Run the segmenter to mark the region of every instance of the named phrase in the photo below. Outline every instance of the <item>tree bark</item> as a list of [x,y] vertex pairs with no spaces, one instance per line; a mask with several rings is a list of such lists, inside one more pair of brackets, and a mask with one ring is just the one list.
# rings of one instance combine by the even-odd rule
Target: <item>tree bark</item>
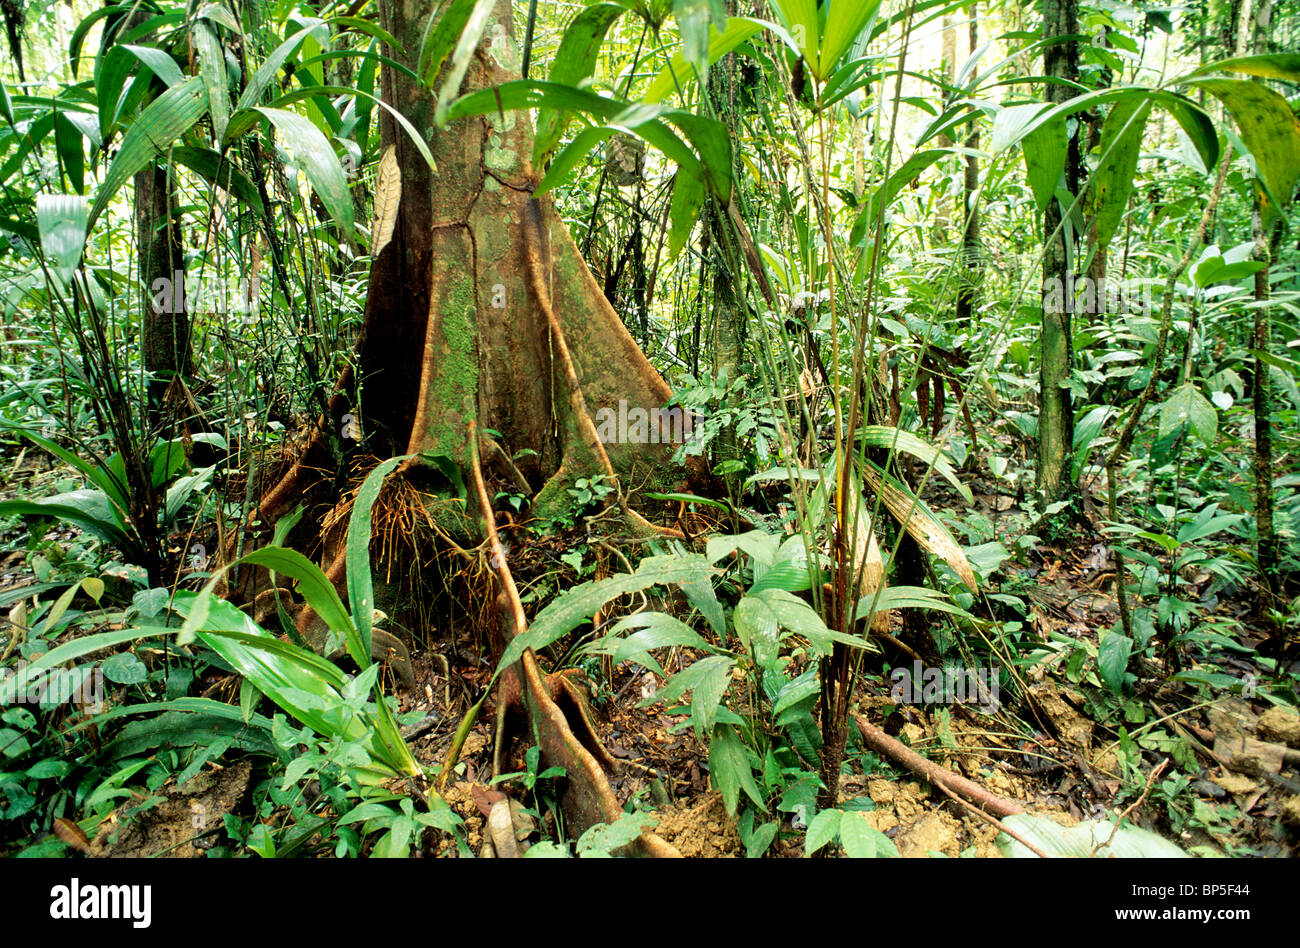
[[[373,262],[359,362],[360,414],[370,450],[378,455],[427,451],[466,461],[468,421],[500,433],[500,443],[536,493],[534,507],[565,497],[563,487],[573,478],[601,473],[580,412],[556,361],[557,343],[542,310],[549,303],[560,325],[588,414],[626,404],[653,413],[672,393],[645,358],[595,282],[548,198],[534,200],[533,132],[526,112],[463,119],[437,130],[432,95],[406,76],[389,69],[384,75],[386,100],[395,103],[418,128],[425,129],[438,172],[434,174],[388,114],[381,118],[382,142],[394,145],[402,175],[401,202],[393,239]],[[509,4],[502,2],[465,79],[465,92],[516,78],[519,63],[511,32]],[[640,444],[625,439],[603,445],[611,463],[625,486],[663,477],[673,446],[665,443],[671,433],[660,429]],[[413,65],[433,3],[402,4],[387,0],[380,5],[382,23],[405,47],[389,54]]]
[[173,378],[193,374],[193,363],[189,322],[184,290],[184,263],[180,219],[168,169],[165,164],[151,164],[134,175],[135,212],[137,239],[138,271],[145,290],[141,340],[144,367],[150,373],[149,398],[151,412],[158,413]]
[[[1070,225],[1059,200],[1051,201],[1044,215],[1044,239],[1046,243],[1043,271],[1044,285],[1041,348],[1037,486],[1042,508],[1075,493],[1075,486],[1070,483],[1073,434],[1073,405],[1068,383],[1072,366],[1072,317],[1074,306],[1074,268],[1066,230]],[[1047,40],[1077,33],[1077,0],[1045,0],[1043,34]],[[1049,45],[1044,50],[1044,73],[1059,80],[1078,81],[1077,45],[1074,41]],[[1077,136],[1070,135],[1065,166],[1066,190],[1070,196],[1077,193],[1079,161]],[[1074,98],[1075,92],[1068,86],[1057,82],[1047,84],[1047,100],[1055,104]]]
[[[1261,197],[1257,189],[1251,223],[1254,243],[1252,258],[1264,265],[1254,276],[1254,298],[1256,302],[1252,332],[1252,348],[1255,353],[1252,375],[1252,399],[1255,433],[1255,450],[1253,464],[1257,542],[1256,555],[1262,581],[1259,609],[1261,613],[1272,607],[1280,588],[1279,566],[1280,549],[1274,523],[1273,475],[1274,471],[1269,366],[1264,360],[1271,347],[1271,316],[1267,302],[1270,295],[1269,265],[1272,259],[1270,232],[1275,232],[1278,225],[1267,226],[1263,218]],[[1272,0],[1262,0],[1253,17],[1252,44],[1255,53],[1263,53],[1267,47],[1267,31],[1272,15]]]

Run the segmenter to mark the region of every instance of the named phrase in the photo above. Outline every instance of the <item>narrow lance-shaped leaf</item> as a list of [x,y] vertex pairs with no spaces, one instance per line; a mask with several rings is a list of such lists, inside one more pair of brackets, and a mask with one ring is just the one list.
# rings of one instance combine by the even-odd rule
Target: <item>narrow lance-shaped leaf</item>
[[[566,30],[555,59],[549,78],[552,83],[576,85],[592,73],[600,47],[610,26],[626,9],[617,3],[596,3],[580,11]],[[539,112],[535,137],[534,164],[541,168],[558,143],[568,117],[568,112],[551,109],[544,109]]]
[[66,285],[70,283],[84,248],[89,210],[86,200],[80,196],[68,195],[38,194],[35,201],[37,222],[43,251],[55,272]]
[[841,0],[826,4],[824,25],[820,45],[817,75],[821,78],[830,76],[861,35],[869,26],[879,10],[881,0]]
[[364,667],[370,664],[371,633],[373,621],[373,588],[370,559],[372,511],[386,476],[410,456],[399,456],[388,460],[375,467],[366,478],[356,496],[349,519],[345,556],[346,560],[348,595],[353,621],[358,633],[361,657],[353,656]]
[[496,4],[496,0],[478,0],[468,18],[450,60],[443,82],[438,91],[435,119],[441,126],[445,120],[446,110],[458,94],[468,66],[481,40]]
[[296,159],[303,167],[317,195],[337,225],[349,235],[354,229],[354,210],[345,175],[337,155],[321,131],[306,118],[295,113],[270,107],[259,107],[255,110],[270,120]]
[[1101,136],[1099,161],[1090,181],[1090,207],[1098,245],[1104,247],[1108,245],[1123,216],[1131,193],[1147,117],[1153,103],[1131,98],[1122,100],[1113,107],[1104,122]]
[[198,56],[199,74],[204,83],[208,98],[209,110],[212,120],[215,139],[220,142],[224,136],[230,113],[230,104],[224,55],[215,30],[206,20],[199,19],[195,22],[191,33]]
[[256,71],[236,103],[236,111],[252,108],[258,104],[262,95],[271,85],[280,69],[288,58],[295,53],[309,35],[328,36],[328,27],[322,20],[306,19],[307,26],[296,33],[278,47],[263,63]]
[[[723,30],[711,32],[706,65],[711,65],[725,55],[731,52],[763,29],[768,29],[778,33],[785,32],[774,24],[759,19],[744,17],[733,17],[727,20]],[[685,55],[679,52],[655,78],[643,96],[644,101],[653,102],[661,101],[678,89],[683,89],[695,79],[694,71],[690,69]]]
[[1261,78],[1280,80],[1300,84],[1300,52],[1263,54],[1237,57],[1206,64],[1193,71],[1192,76],[1204,75],[1220,72],[1234,72],[1251,75]]
[[229,192],[260,216],[264,215],[264,206],[257,188],[249,177],[232,162],[231,158],[208,148],[184,146],[176,146],[171,151],[172,161],[190,169],[216,188]]

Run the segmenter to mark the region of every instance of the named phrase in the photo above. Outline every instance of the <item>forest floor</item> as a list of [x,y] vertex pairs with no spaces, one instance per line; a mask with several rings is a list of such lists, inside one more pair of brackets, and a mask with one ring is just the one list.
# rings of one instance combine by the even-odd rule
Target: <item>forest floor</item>
[[[1300,815],[1300,720],[1294,709],[1254,682],[1266,677],[1254,648],[1267,637],[1244,590],[1211,592],[1211,577],[1190,575],[1184,596],[1199,596],[1200,623],[1231,623],[1235,636],[1210,638],[1172,674],[1148,657],[1133,658],[1135,677],[1120,696],[1101,686],[1093,670],[1100,632],[1117,623],[1113,557],[1102,538],[1078,533],[1072,540],[1034,544],[1016,561],[1002,563],[987,591],[1021,601],[1019,633],[1001,643],[1018,649],[1014,680],[991,715],[972,704],[904,704],[892,699],[885,661],[906,666],[908,657],[887,651],[859,674],[855,711],[924,756],[997,794],[1066,825],[1121,814],[1198,855],[1296,856]],[[655,813],[657,834],[687,856],[744,856],[741,836],[710,783],[707,744],[661,704],[640,705],[657,687],[656,677],[636,664],[586,668],[592,720],[607,752],[619,763],[610,783],[620,803]],[[893,762],[866,751],[852,730],[840,792],[842,809],[864,811],[871,825],[893,840],[902,856],[997,857],[996,829]],[[137,792],[105,822],[119,830],[90,844],[96,853],[200,855],[190,824],[196,806],[220,817],[245,805],[253,772],[234,752],[178,789],[173,777],[147,801]],[[487,689],[493,669],[477,641],[445,640],[413,649],[414,692],[401,694],[401,720],[415,755],[425,765],[442,763],[468,707]],[[10,621],[10,652],[21,609],[32,609],[52,578],[94,558],[94,544],[78,531],[57,523],[34,539],[19,520],[0,535],[0,605]],[[489,707],[470,732],[443,796],[464,821],[465,843],[477,853],[483,845],[490,806],[506,792],[530,806],[538,802],[517,783],[493,783],[493,718]],[[0,457],[0,496],[43,493],[70,474],[34,449]],[[1014,500],[992,484],[975,484],[976,507],[1011,549],[1024,519]],[[804,828],[789,793],[766,818],[780,819],[770,856],[804,856]],[[114,627],[109,608],[98,626],[92,604],[84,603],[88,621],[68,627],[67,636]],[[130,588],[130,567],[96,563],[97,573]],[[236,683],[198,682],[208,694],[238,700]],[[663,662],[667,674],[690,662],[691,653],[676,648]],[[511,771],[524,771],[523,744],[516,739],[510,749]],[[1299,664],[1272,672],[1294,688]],[[443,834],[434,850],[454,855],[457,844]],[[179,564],[187,535],[178,532],[171,551]],[[554,838],[555,827],[547,822],[533,837]],[[112,690],[109,706],[125,698],[121,689]]]

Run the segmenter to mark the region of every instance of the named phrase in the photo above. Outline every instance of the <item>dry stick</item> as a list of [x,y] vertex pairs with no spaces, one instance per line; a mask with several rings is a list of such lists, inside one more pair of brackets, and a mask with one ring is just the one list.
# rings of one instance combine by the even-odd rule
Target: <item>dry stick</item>
[[1111,834],[1105,843],[1099,843],[1090,851],[1090,858],[1095,857],[1098,851],[1103,848],[1109,848],[1123,821],[1143,803],[1148,795],[1155,781],[1168,764],[1170,759],[1166,758],[1159,763],[1150,773],[1145,787],[1138,799],[1121,813],[1113,825]]
[[1019,842],[1033,853],[1041,858],[1051,858],[1048,854],[1037,847],[1018,832],[1007,826],[1000,820],[980,809],[964,799],[942,784],[936,784],[940,790],[954,801],[980,818],[986,821],[1003,833]]
[[[1185,253],[1166,281],[1156,350],[1152,358],[1150,377],[1124,424],[1119,438],[1106,460],[1108,486],[1107,509],[1108,518],[1112,523],[1117,521],[1117,498],[1116,473],[1123,456],[1131,446],[1137,426],[1154,390],[1165,353],[1172,320],[1172,304],[1177,280],[1191,263],[1193,256],[1202,244],[1215,214],[1232,158],[1230,146],[1223,157],[1217,178],[1198,226]],[[1114,549],[1117,599],[1125,635],[1132,638],[1131,621],[1126,591],[1126,576],[1122,553]]]
[[924,758],[871,724],[859,715],[854,715],[855,722],[866,744],[873,750],[886,755],[929,783],[958,793],[1000,817],[1023,814],[1027,811],[1018,804],[993,794],[976,783],[958,775],[946,768]]
[[[541,254],[543,227],[539,201],[530,197],[526,202],[526,235],[525,258],[529,287],[549,326],[554,346],[569,389],[570,409],[589,448],[611,481],[618,485],[618,479],[589,412],[562,327],[553,309],[542,271]],[[623,491],[619,488],[618,497],[620,506],[625,517],[637,525],[663,535],[686,539],[681,530],[653,525],[629,506]]]

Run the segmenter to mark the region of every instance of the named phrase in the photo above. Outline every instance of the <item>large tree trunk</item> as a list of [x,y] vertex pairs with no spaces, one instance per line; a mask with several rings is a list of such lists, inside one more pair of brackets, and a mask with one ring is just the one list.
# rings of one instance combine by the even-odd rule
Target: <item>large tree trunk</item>
[[[466,462],[469,421],[500,433],[500,444],[536,493],[535,507],[557,500],[570,479],[602,473],[585,420],[568,390],[568,381],[544,309],[549,304],[561,326],[588,415],[626,405],[653,415],[672,395],[603,295],[548,198],[534,200],[533,134],[528,115],[519,113],[464,119],[441,131],[433,126],[434,98],[402,74],[385,71],[385,100],[395,103],[418,128],[430,130],[428,143],[438,169],[434,174],[386,112],[381,120],[382,141],[395,147],[402,176],[401,203],[393,239],[373,262],[359,367],[361,417],[371,451],[377,455],[429,451]],[[646,444],[615,439],[602,445],[623,485],[628,488],[665,477],[672,432],[647,430]],[[510,35],[509,4],[502,3],[488,34],[496,38],[481,48],[465,79],[466,91],[516,78],[519,56]],[[381,3],[382,22],[406,48],[392,55],[414,59],[433,3]]]
[[[497,652],[527,624],[499,544],[481,466],[530,494],[536,516],[569,508],[567,488],[579,477],[613,473],[625,495],[680,474],[669,459],[689,428],[658,413],[671,394],[603,295],[548,198],[535,199],[532,122],[526,111],[463,119],[438,128],[433,95],[402,72],[384,70],[384,98],[423,132],[437,168],[432,171],[403,129],[382,112],[381,148],[393,150],[400,173],[400,199],[391,237],[372,262],[364,324],[354,376],[344,377],[302,461],[263,498],[260,512],[268,522],[300,499],[314,459],[319,464],[330,424],[377,456],[428,453],[459,464],[481,503],[469,504],[493,546],[494,596],[488,632]],[[579,833],[592,823],[616,820],[621,812],[600,767],[613,762],[599,747],[559,676],[543,677],[530,650],[502,679],[499,701],[526,710],[546,766],[563,766],[569,777],[564,802],[569,828]],[[461,89],[467,92],[516,78],[519,66],[508,2],[500,0]],[[386,53],[414,70],[429,18],[436,15],[434,0],[380,0],[381,22],[400,44]],[[342,595],[347,593],[341,549],[324,550],[329,575]],[[672,849],[647,833],[641,847],[652,854],[673,854]],[[345,412],[359,418],[360,433],[344,424]],[[304,609],[297,624],[305,632],[314,618]],[[597,427],[603,408],[620,420]],[[648,528],[624,502],[627,520]]]

